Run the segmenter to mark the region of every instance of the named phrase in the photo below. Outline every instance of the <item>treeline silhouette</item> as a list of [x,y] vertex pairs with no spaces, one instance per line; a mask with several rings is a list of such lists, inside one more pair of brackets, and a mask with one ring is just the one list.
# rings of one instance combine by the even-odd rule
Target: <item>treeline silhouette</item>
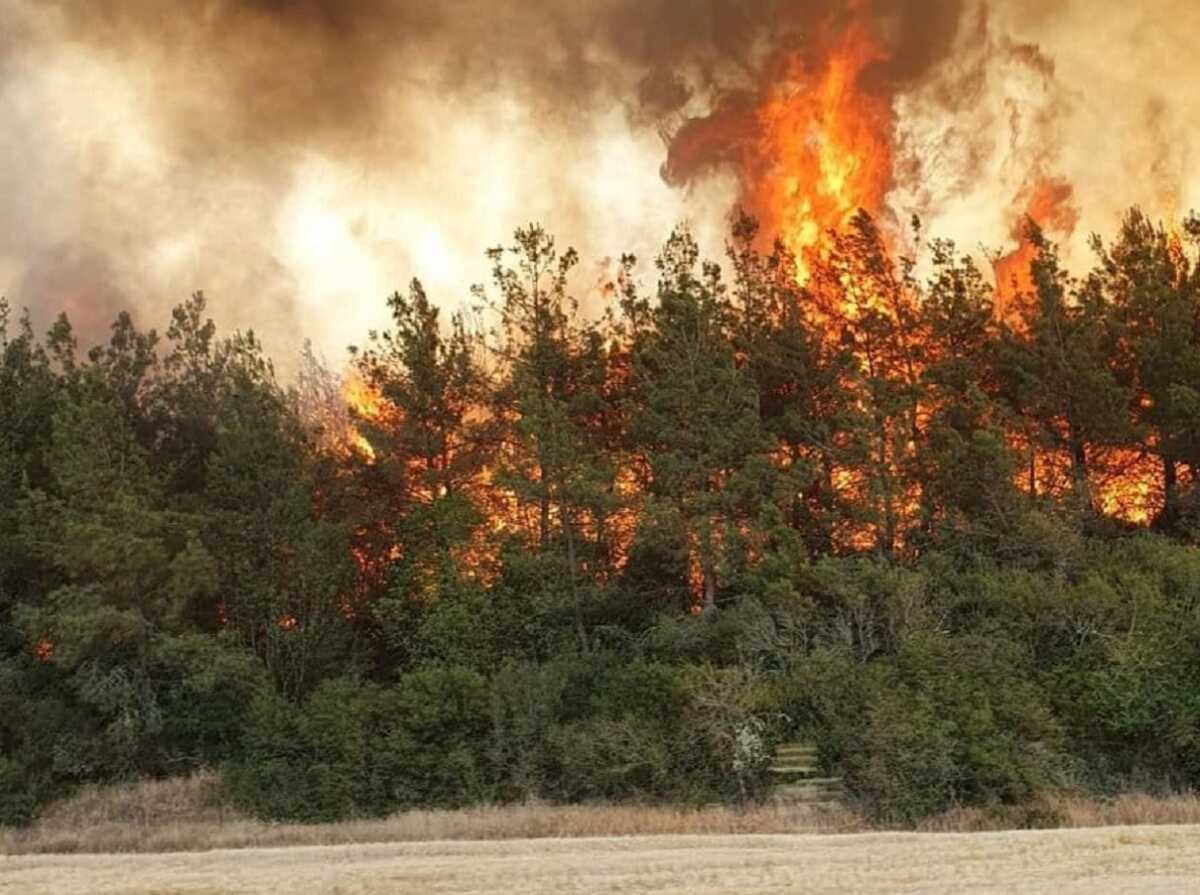
[[797,275],[796,258],[762,244],[753,220],[735,220],[723,264],[704,261],[685,230],[670,235],[648,289],[626,256],[585,315],[571,296],[575,251],[561,252],[539,226],[518,230],[511,247],[492,249],[493,283],[474,292],[483,314],[445,319],[417,282],[388,301],[392,322],[353,351],[344,378],[306,352],[296,384],[283,386],[253,334],[218,335],[199,294],[177,307],[162,335],[120,315],[107,342],[85,352],[64,316],[41,338],[0,303],[0,823],[25,823],[44,802],[80,784],[219,767],[236,802],[266,818],[322,820],[428,805],[532,799],[751,800],[767,796],[772,744],[811,739],[859,809],[882,822],[909,823],[959,804],[1027,811],[1052,790],[1176,789],[1200,784],[1200,279],[1200,220],[1165,228],[1133,210],[1082,279],[1063,270],[1055,247],[1031,224],[1029,274],[997,291],[967,255],[914,229],[914,258],[896,258],[874,222],[862,213]]

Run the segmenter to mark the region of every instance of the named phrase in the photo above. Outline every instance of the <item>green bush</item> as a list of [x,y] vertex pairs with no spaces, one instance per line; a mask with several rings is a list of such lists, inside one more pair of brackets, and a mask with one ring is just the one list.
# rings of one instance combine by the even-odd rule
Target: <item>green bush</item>
[[627,660],[613,654],[598,654],[587,657],[563,658],[542,665],[524,664],[506,666],[491,682],[492,720],[489,752],[499,798],[518,800],[533,797],[564,801],[607,799],[705,801],[721,797],[731,777],[720,742],[708,739],[700,722],[709,710],[696,702],[689,671],[678,666]]
[[508,663],[492,678],[490,690],[491,727],[488,752],[488,760],[497,781],[497,797],[505,801],[547,797],[550,789],[551,766],[550,735],[564,714],[564,704],[571,686],[571,662],[564,660],[540,665],[525,663]]
[[384,790],[389,808],[411,805],[460,806],[485,799],[492,790],[485,757],[490,720],[486,680],[468,669],[449,667],[415,671],[401,677],[397,684],[382,695],[387,725],[380,739],[372,745],[372,767]]
[[587,666],[587,674],[577,678],[576,699],[567,701],[574,709],[548,737],[554,760],[551,796],[568,801],[595,799],[683,800],[714,797],[710,775],[701,771],[711,759],[698,729],[688,721],[694,709],[686,675],[681,667],[638,661],[630,662],[611,655],[594,657]]
[[332,821],[357,814],[377,814],[387,809],[369,772],[373,728],[378,722],[378,697],[376,688],[341,678],[321,685],[301,708],[290,704],[274,693],[257,697],[250,706],[241,757],[225,765],[225,778],[236,805],[266,819],[312,822]]
[[548,745],[555,755],[557,784],[554,795],[562,801],[615,800],[633,798],[652,799],[668,796],[677,786],[676,774],[679,762],[675,752],[676,743],[671,731],[652,719],[630,714],[619,718],[602,717],[572,722],[555,728],[550,734]]
[[831,654],[819,655],[797,670],[791,693],[806,693],[798,709],[816,729],[826,761],[843,772],[848,789],[870,815],[885,822],[907,824],[955,806],[1019,805],[1062,784],[1071,763],[1063,747],[1064,735],[1041,690],[1032,681],[1019,650],[1001,641],[927,633],[906,638],[895,656],[865,666]]
[[263,695],[251,703],[241,757],[226,764],[226,779],[236,804],[262,818],[308,822],[330,821],[352,816],[381,815],[415,804],[460,805],[483,799],[488,793],[484,758],[488,720],[486,688],[483,679],[471,671],[451,668],[420,671],[406,675],[391,689],[341,678],[322,684],[302,706],[296,707],[273,695]]
[[32,785],[29,769],[8,758],[0,757],[0,826],[22,826],[29,823],[38,805],[37,795]]

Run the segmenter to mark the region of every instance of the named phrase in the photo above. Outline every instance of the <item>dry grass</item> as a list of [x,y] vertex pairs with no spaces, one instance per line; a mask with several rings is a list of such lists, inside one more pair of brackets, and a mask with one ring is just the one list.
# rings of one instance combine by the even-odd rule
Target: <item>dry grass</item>
[[1153,796],[1142,793],[1130,793],[1107,799],[1071,795],[1051,797],[1031,806],[995,811],[971,808],[955,809],[926,821],[919,826],[920,832],[969,832],[998,831],[1025,828],[1090,828],[1123,826],[1200,825],[1200,798],[1194,794],[1181,794],[1169,796]]
[[1067,826],[1083,827],[1154,825],[1179,825],[1200,824],[1200,798],[1193,794],[1164,797],[1157,797],[1139,793],[1124,795],[1109,801],[1080,798],[1063,799],[1059,804]]
[[386,895],[407,892],[430,895],[553,895],[570,892],[690,895],[752,895],[860,893],[931,893],[935,895],[984,895],[1018,892],[1028,895],[1100,895],[1194,893],[1200,874],[1200,827],[1125,827],[1096,830],[1026,831],[962,835],[879,833],[838,836],[674,836],[486,842],[434,842],[142,855],[19,856],[0,859],[0,893],[31,895],[243,895]]
[[[34,825],[25,830],[0,830],[0,854],[183,852],[219,849],[442,841],[691,835],[848,833],[868,831],[868,823],[848,809],[789,806],[677,808],[630,805],[557,806],[539,805],[480,807],[454,811],[421,810],[401,813],[388,818],[317,825],[273,824],[244,817],[230,806],[216,774],[204,773],[189,777],[116,786],[84,788],[73,797],[51,805]],[[1200,824],[1200,798],[1190,794],[1162,798],[1133,793],[1107,801],[1074,797],[1057,797],[1032,808],[999,812],[960,808],[925,822],[919,830],[939,833],[997,831],[1029,827],[1091,827]]]
[[189,778],[85,789],[71,798],[50,806],[34,825],[25,830],[0,830],[0,854],[59,853],[120,853],[451,840],[481,840],[597,837],[676,834],[823,833],[860,831],[866,827],[859,817],[846,809],[772,806],[746,808],[708,807],[695,809],[630,805],[563,806],[535,805],[480,807],[452,811],[424,810],[405,812],[383,819],[312,825],[266,823],[240,815],[227,804],[216,775],[204,773]]

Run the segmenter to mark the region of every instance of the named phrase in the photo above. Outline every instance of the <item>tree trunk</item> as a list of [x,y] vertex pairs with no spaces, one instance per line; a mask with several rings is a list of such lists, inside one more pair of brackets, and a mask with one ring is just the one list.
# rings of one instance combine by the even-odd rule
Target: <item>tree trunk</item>
[[564,531],[567,543],[568,560],[570,572],[574,619],[581,652],[586,655],[590,650],[586,629],[583,618],[581,598],[579,593],[577,563],[576,540],[574,534],[574,526],[566,520],[564,515]]
[[1092,508],[1092,503],[1088,473],[1088,466],[1086,444],[1073,421],[1068,420],[1068,448],[1071,459],[1071,474],[1076,493],[1081,499],[1082,504],[1088,508]]
[[703,562],[703,581],[704,601],[703,608],[706,613],[715,609],[715,598],[716,586],[715,575],[709,562],[706,558]]
[[1161,513],[1157,521],[1159,526],[1168,529],[1174,526],[1178,516],[1177,496],[1178,484],[1178,465],[1174,456],[1162,455],[1163,471],[1164,505]]

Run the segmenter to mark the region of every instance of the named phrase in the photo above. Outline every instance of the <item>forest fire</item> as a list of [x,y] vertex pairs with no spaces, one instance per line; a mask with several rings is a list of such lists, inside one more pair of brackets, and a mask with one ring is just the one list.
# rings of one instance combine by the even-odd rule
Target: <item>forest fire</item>
[[866,67],[885,58],[885,50],[872,35],[868,24],[861,19],[837,36],[827,56],[815,67],[799,52],[784,59],[781,79],[772,87],[768,99],[757,113],[761,136],[748,163],[758,174],[748,188],[747,203],[762,219],[768,231],[777,234],[797,259],[797,277],[802,282],[808,278],[807,257],[822,250],[829,231],[842,228],[860,208],[877,214],[891,182],[893,150],[891,136],[893,114],[889,97],[866,92],[859,83]]
[[[813,301],[806,311],[806,324],[824,331],[834,351],[852,344],[857,363],[871,369],[881,362],[912,391],[920,388],[933,347],[919,322],[921,287],[905,284],[895,234],[885,225],[896,166],[895,95],[875,84],[868,90],[872,68],[889,62],[891,50],[876,32],[868,2],[848,4],[854,15],[823,22],[804,47],[777,54],[751,102],[744,95],[728,99],[707,116],[687,121],[673,136],[663,175],[679,183],[706,166],[732,165],[738,173],[742,206],[756,218],[766,239],[777,239],[795,265],[793,281]],[[866,523],[852,514],[836,524],[829,541],[839,550],[905,549],[910,532],[924,524],[923,485],[905,478],[920,461],[926,426],[937,407],[923,398],[912,403],[909,420],[880,423],[879,471],[827,460],[828,499],[848,505],[876,502],[881,474],[889,491],[879,518]],[[1026,318],[1037,313],[1037,288],[1031,267],[1041,252],[1031,226],[1053,243],[1072,237],[1079,220],[1074,187],[1067,180],[1034,172],[1012,201],[1010,234],[1017,248],[992,260],[994,283],[987,288],[995,327],[1023,333]],[[1149,525],[1165,505],[1159,462],[1144,450],[1108,448],[1092,453],[1083,490],[1090,506],[1102,514],[1133,525]],[[522,504],[519,496],[498,482],[491,466],[480,469],[471,487],[487,521],[454,555],[470,576],[490,583],[499,565],[496,539],[539,535],[548,521],[564,527],[566,509]],[[1065,442],[1066,418],[1046,421],[1053,435],[1032,437],[1015,425],[1007,434],[1008,447],[1021,459],[1011,481],[1032,500],[1065,500],[1079,484]],[[598,542],[604,540],[610,561],[591,572],[599,581],[624,567],[647,494],[624,483],[622,511],[610,518],[605,536],[585,509],[573,523]],[[350,416],[344,447],[372,464],[377,453],[358,423],[386,426],[395,413],[376,388],[355,374],[344,383],[343,394]],[[687,552],[690,585],[698,606],[707,581],[694,531]],[[876,255],[856,255],[851,234],[858,214],[866,214],[870,230],[857,233],[862,245],[878,239]],[[857,329],[876,327],[864,317],[886,318],[891,336]],[[869,402],[855,397],[854,413],[871,413]],[[469,414],[484,422],[491,411],[476,405]],[[400,555],[395,545],[386,545],[387,560]],[[355,555],[361,569],[370,564],[365,553]],[[861,386],[843,382],[850,393]]]
[[929,829],[1070,815],[1084,796],[1200,788],[1200,592],[1200,224],[1195,159],[1200,5],[1047,3],[988,0],[662,0],[400,2],[396,0],[222,0],[166,5],[154,0],[0,0],[0,212],[0,318],[0,844],[48,832],[41,803],[95,785],[218,769],[201,788],[272,824],[387,818],[435,806],[828,803],[839,826]]

